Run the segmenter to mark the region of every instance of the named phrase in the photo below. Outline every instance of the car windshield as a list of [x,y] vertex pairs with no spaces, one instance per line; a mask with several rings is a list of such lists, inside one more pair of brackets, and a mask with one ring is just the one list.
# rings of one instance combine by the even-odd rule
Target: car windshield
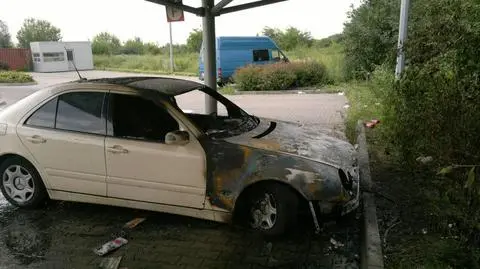
[[[187,115],[192,122],[208,136],[214,138],[223,138],[236,136],[254,129],[258,125],[259,121],[257,117],[250,115],[225,97],[214,91],[207,88],[199,89],[175,96],[174,101],[178,107]],[[211,96],[216,102],[217,106],[217,113],[213,113],[207,114],[205,106],[205,97]]]

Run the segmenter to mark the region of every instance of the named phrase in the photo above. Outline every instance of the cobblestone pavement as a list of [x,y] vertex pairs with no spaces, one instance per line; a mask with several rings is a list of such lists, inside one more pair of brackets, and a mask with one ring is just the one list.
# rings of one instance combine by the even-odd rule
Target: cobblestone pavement
[[[118,236],[124,223],[136,217],[146,217],[146,221],[137,226],[127,234],[128,243],[107,257],[123,256],[121,266],[131,269],[144,268],[326,268],[357,268],[355,259],[358,252],[358,220],[354,219],[330,223],[321,234],[315,236],[309,216],[302,217],[296,231],[280,239],[270,241],[246,228],[166,214],[121,208],[65,202],[52,202],[44,209],[31,211],[16,209],[0,199],[0,268],[97,268],[102,259],[93,253],[94,248]],[[333,238],[345,246],[334,245],[329,241]]]
[[[145,221],[125,235],[130,242],[107,257],[123,256],[120,267],[132,269],[147,268],[326,268],[358,268],[360,216],[337,220],[322,219],[323,232],[315,235],[311,217],[307,214],[301,218],[295,232],[284,237],[273,240],[269,240],[248,229],[233,225],[221,224],[179,216],[122,208],[64,202],[50,202],[45,208],[37,210],[20,210],[8,204],[0,194],[0,268],[97,268],[102,259],[93,253],[93,249],[119,235],[122,227],[127,221],[137,217],[147,217]],[[229,96],[232,100],[250,112],[260,116],[337,128],[341,131],[342,121],[340,113],[345,100],[342,95],[307,95]],[[11,103],[41,87],[49,84],[40,78],[39,86],[22,90],[0,87],[0,92]],[[193,109],[198,109],[203,103],[203,98],[188,98],[185,104]],[[53,76],[56,84],[63,79],[52,74],[43,76]],[[70,73],[60,73],[59,77],[68,77]]]

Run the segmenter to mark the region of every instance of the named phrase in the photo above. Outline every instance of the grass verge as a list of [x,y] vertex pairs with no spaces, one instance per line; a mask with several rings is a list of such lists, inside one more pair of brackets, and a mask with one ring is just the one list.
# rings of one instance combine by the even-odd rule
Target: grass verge
[[[386,268],[423,268],[427,269],[468,268],[480,268],[480,251],[478,247],[480,235],[474,235],[466,233],[461,218],[456,218],[464,209],[462,204],[453,202],[445,198],[438,186],[431,183],[441,180],[436,174],[434,164],[426,164],[415,167],[406,166],[390,148],[384,140],[385,135],[388,131],[382,122],[373,129],[367,129],[367,139],[369,146],[372,176],[375,186],[371,191],[377,195],[377,210]],[[356,121],[360,119],[365,120],[374,119],[387,120],[383,114],[384,108],[379,97],[381,90],[377,89],[378,85],[366,82],[354,82],[344,86],[350,105],[346,119],[347,135],[350,139],[354,138]]]
[[14,71],[0,71],[0,83],[21,83],[34,82],[34,81],[31,75],[27,73]]
[[153,71],[136,69],[132,69],[114,68],[96,68],[96,70],[110,71],[114,71],[132,73],[152,74],[159,75],[169,75],[188,76],[197,76],[197,74],[185,72],[174,72],[174,73],[163,71]]
[[[140,72],[152,71],[155,72],[170,73],[170,61],[168,55],[94,55],[94,66],[99,69],[110,68],[125,70],[132,70]],[[187,53],[185,54],[180,54],[174,55],[175,71],[181,73],[198,74],[198,53]]]

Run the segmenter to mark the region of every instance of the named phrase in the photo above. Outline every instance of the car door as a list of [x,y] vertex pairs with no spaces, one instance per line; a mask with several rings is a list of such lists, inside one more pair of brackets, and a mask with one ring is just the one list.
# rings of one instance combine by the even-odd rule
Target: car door
[[107,193],[109,197],[197,208],[203,208],[204,204],[206,188],[206,161],[204,149],[191,133],[189,142],[185,145],[168,145],[163,141],[167,132],[185,128],[164,108],[151,101],[132,93],[121,93],[111,92],[109,99],[107,137],[105,142],[107,173]]
[[106,171],[104,149],[104,144],[106,132],[106,92],[92,90],[68,92],[57,96],[43,104],[24,121],[17,126],[17,132],[22,142],[41,166],[47,175],[50,186],[53,190],[95,195],[106,196]]

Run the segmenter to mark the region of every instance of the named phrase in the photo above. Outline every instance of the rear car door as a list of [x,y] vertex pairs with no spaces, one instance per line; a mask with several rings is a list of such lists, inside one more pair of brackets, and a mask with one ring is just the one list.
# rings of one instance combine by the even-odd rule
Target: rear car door
[[164,108],[151,101],[134,94],[116,93],[112,91],[109,98],[108,132],[105,144],[107,171],[107,193],[109,197],[196,208],[203,208],[204,204],[206,188],[206,167],[205,154],[201,145],[191,133],[189,143],[185,145],[166,145],[164,139],[168,132],[184,129],[180,123]]
[[54,190],[104,196],[106,196],[106,173],[104,149],[104,144],[106,132],[106,92],[90,90],[78,91],[64,93],[49,100],[43,104],[24,121],[17,126],[17,132],[22,142],[28,149],[47,174],[50,187]]

